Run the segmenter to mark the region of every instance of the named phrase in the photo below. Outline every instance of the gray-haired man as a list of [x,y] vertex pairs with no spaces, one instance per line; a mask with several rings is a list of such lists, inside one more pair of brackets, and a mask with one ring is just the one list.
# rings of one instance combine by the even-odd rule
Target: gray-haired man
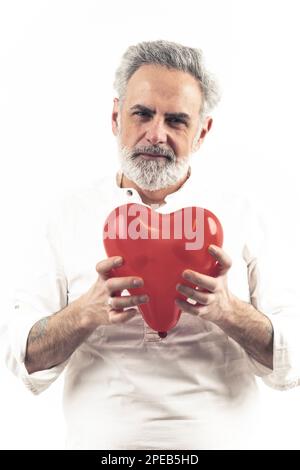
[[[38,267],[28,288],[17,293],[7,357],[11,369],[20,376],[34,393],[42,392],[65,370],[65,411],[68,428],[68,447],[75,448],[119,449],[185,449],[257,447],[254,438],[258,427],[256,375],[262,376],[267,384],[279,388],[287,388],[297,384],[298,379],[291,340],[285,316],[292,307],[282,288],[278,299],[278,286],[269,282],[268,251],[259,222],[247,202],[209,188],[214,175],[207,175],[206,183],[191,171],[191,157],[200,147],[212,126],[211,111],[220,99],[216,82],[204,67],[201,51],[166,41],[153,41],[131,46],[124,55],[116,74],[115,86],[119,96],[113,100],[112,127],[119,146],[120,169],[116,179],[99,180],[96,184],[63,202],[48,226],[45,245],[51,264]],[[198,302],[199,307],[178,298],[178,304],[183,312],[179,322],[164,340],[146,325],[137,306],[148,301],[148,296],[118,294],[124,290],[143,286],[143,279],[138,276],[111,278],[111,269],[124,263],[121,257],[107,258],[100,244],[103,223],[110,210],[129,201],[145,204],[163,212],[171,212],[188,205],[205,207],[215,212],[224,225],[225,243],[222,249],[212,245],[210,253],[219,261],[219,275],[215,278],[187,269],[177,290],[187,298]],[[183,279],[193,282],[199,289],[188,288]]]

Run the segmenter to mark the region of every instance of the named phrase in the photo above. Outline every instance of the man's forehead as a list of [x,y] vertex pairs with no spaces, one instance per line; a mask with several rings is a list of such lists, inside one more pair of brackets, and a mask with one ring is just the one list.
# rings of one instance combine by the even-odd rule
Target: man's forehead
[[141,67],[133,74],[128,83],[125,95],[125,101],[128,108],[141,104],[154,109],[164,103],[168,109],[165,111],[174,112],[181,112],[189,114],[195,110],[198,112],[202,99],[200,88],[195,78],[188,73],[159,66],[146,65]]

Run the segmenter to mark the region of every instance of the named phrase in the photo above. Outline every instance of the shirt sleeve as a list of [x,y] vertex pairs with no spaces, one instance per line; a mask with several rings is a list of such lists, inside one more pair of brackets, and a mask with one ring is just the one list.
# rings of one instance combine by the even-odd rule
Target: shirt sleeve
[[272,323],[274,332],[273,349],[273,370],[264,366],[249,355],[250,366],[256,375],[260,376],[267,386],[280,390],[290,389],[300,384],[300,343],[297,335],[300,330],[300,321],[299,308],[300,302],[299,295],[292,269],[293,256],[289,252],[289,241],[284,232],[284,221],[280,226],[269,218],[267,222],[262,212],[248,206],[248,220],[246,232],[246,241],[243,251],[243,257],[247,265],[250,300],[253,306],[268,317]]
[[29,374],[24,365],[28,335],[32,327],[37,321],[62,309],[67,305],[67,281],[64,273],[60,247],[59,226],[60,222],[57,214],[53,211],[44,227],[41,238],[34,243],[30,252],[24,259],[28,258],[28,267],[24,270],[26,274],[22,280],[22,285],[14,289],[14,293],[11,302],[11,314],[6,326],[5,356],[8,368],[23,381],[27,388],[34,394],[39,394],[51,385],[62,372],[69,360],[49,369]]

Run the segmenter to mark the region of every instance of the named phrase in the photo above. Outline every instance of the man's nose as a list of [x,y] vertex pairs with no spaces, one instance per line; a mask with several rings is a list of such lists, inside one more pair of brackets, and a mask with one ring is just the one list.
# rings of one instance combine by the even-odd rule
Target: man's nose
[[153,144],[151,145],[156,145],[160,143],[166,143],[167,139],[167,130],[166,130],[164,121],[157,119],[152,119],[148,124],[148,126],[145,137],[149,143]]

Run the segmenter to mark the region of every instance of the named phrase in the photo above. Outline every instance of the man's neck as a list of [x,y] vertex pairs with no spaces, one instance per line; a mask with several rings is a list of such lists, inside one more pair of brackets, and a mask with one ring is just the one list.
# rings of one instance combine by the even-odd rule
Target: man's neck
[[121,176],[120,187],[127,188],[132,188],[136,190],[139,194],[143,202],[148,205],[152,205],[152,204],[160,206],[165,204],[165,200],[166,196],[170,194],[175,192],[183,185],[190,175],[190,169],[187,174],[179,181],[175,183],[175,184],[163,189],[155,191],[145,190],[139,187],[132,181],[123,174]]

